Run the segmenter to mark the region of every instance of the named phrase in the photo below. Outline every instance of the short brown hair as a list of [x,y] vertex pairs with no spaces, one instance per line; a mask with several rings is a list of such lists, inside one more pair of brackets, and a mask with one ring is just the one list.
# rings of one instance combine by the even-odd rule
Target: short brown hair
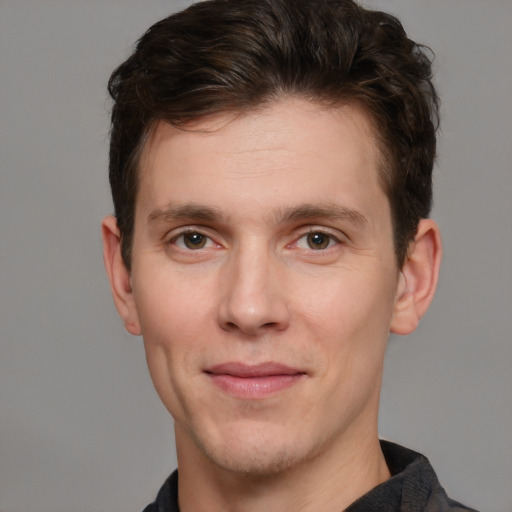
[[432,201],[432,171],[435,157],[438,104],[437,94],[431,81],[431,51],[408,38],[400,22],[389,14],[365,9],[351,0],[206,0],[157,22],[140,38],[132,55],[114,71],[109,81],[109,91],[113,99],[109,170],[115,213],[120,231],[124,264],[130,269],[140,155],[153,125],[161,120],[180,127],[207,115],[230,111],[244,112],[288,95],[297,95],[314,102],[335,106],[356,102],[366,110],[373,122],[382,157],[381,178],[390,202],[393,223],[395,250],[399,266],[405,261],[409,242],[414,238],[419,220],[428,216]]

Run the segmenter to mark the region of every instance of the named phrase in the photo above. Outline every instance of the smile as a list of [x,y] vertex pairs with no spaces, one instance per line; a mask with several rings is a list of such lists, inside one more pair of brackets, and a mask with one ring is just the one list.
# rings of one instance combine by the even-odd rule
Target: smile
[[306,374],[305,372],[288,366],[277,363],[265,363],[257,365],[248,365],[234,362],[230,362],[208,368],[205,372],[208,376],[213,384],[231,396],[244,399],[259,399],[264,398],[289,388],[300,381]]

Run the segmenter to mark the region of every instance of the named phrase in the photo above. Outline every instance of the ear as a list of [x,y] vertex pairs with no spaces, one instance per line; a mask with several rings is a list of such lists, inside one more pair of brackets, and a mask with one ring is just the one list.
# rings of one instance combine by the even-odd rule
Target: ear
[[390,329],[392,333],[404,335],[409,334],[415,330],[421,318],[427,310],[433,298],[437,284],[442,253],[442,247],[439,228],[432,219],[422,219],[419,223],[415,238],[409,247],[407,259],[400,272],[398,288]]
[[141,334],[140,326],[130,280],[130,273],[125,265],[121,255],[121,240],[116,218],[112,216],[107,216],[102,223],[103,257],[106,270],[109,280],[114,302],[118,312],[124,323],[125,328],[130,334],[137,335]]

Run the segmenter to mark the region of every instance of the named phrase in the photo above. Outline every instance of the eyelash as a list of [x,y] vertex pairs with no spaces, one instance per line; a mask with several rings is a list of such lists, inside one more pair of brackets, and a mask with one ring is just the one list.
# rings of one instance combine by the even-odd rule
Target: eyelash
[[[203,249],[210,249],[214,243],[219,249],[221,245],[215,242],[211,237],[204,233],[201,229],[188,228],[172,236],[167,243],[169,245],[173,245],[184,251],[190,251],[194,252]],[[331,248],[334,244],[335,246],[343,242],[338,237],[323,229],[314,228],[312,227],[306,232],[297,237],[293,243],[287,247],[293,246],[298,247],[301,240],[305,240],[308,247],[302,247],[305,250],[319,253]],[[318,235],[327,239],[327,245],[324,247],[311,247],[307,238],[313,235]],[[205,242],[203,246],[199,244],[195,247],[189,247],[185,241],[185,237],[188,235],[199,235]],[[181,239],[183,240],[182,245],[176,242]]]
[[[298,245],[299,241],[305,240],[309,247],[304,249],[316,252],[321,252],[331,248],[333,245],[337,245],[342,243],[340,239],[331,233],[325,230],[316,228],[311,228],[305,233],[298,237],[294,245]],[[326,247],[314,248],[310,246],[307,240],[309,236],[313,235],[320,235],[328,239]]]
[[180,238],[183,239],[183,245],[186,245],[185,238],[188,235],[198,235],[204,239],[206,244],[215,244],[220,248],[220,244],[216,244],[210,236],[209,236],[204,233],[199,229],[189,228],[172,236],[168,241],[168,245],[174,245],[183,250],[188,251],[194,251],[206,248],[203,246],[194,248],[188,247],[181,247],[176,243]]

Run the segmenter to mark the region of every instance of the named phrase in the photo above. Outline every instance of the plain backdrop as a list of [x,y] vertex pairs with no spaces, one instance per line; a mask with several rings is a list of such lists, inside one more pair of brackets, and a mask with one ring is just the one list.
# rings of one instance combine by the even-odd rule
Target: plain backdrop
[[[146,369],[141,339],[126,335],[113,306],[102,263],[99,227],[102,217],[112,211],[107,178],[107,158],[110,102],[105,87],[110,73],[129,53],[133,43],[151,23],[189,3],[167,0],[0,0],[0,511],[5,512],[138,512],[151,501],[175,463],[171,421],[155,394]],[[411,37],[430,45],[436,54],[437,83],[443,100],[439,157],[435,175],[436,200],[433,214],[444,233],[445,254],[440,285],[433,305],[414,335],[390,340],[383,387],[380,431],[383,436],[427,454],[450,495],[486,512],[512,511],[512,29],[512,2],[505,0],[377,0],[366,3],[399,15]]]

